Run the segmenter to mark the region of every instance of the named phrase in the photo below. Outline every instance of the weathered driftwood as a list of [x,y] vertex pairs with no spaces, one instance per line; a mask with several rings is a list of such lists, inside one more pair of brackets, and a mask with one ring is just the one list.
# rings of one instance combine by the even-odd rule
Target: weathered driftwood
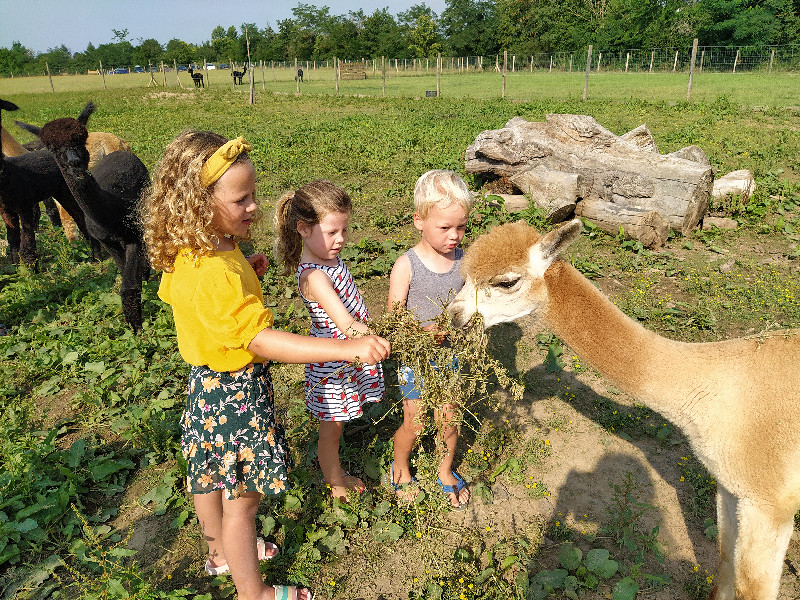
[[752,173],[748,170],[738,170],[726,174],[713,182],[712,197],[717,200],[721,200],[729,196],[740,196],[745,203],[749,200],[755,190],[755,183]]
[[477,174],[483,179],[505,178],[539,205],[552,208],[554,215],[571,216],[565,208],[574,203],[574,213],[597,222],[598,226],[616,233],[621,225],[628,235],[651,247],[659,245],[667,239],[663,222],[686,235],[696,226],[707,210],[713,182],[712,168],[698,147],[690,148],[668,155],[659,154],[655,141],[646,126],[641,126],[622,136],[615,135],[598,124],[591,116],[550,114],[544,123],[526,121],[519,117],[512,118],[503,129],[481,132],[465,152],[465,172]]

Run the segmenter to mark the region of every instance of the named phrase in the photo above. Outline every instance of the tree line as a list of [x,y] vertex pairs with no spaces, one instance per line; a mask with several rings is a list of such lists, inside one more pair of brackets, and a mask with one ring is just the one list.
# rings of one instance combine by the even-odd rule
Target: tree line
[[196,45],[175,37],[164,44],[154,39],[141,40],[136,44],[129,40],[128,29],[113,30],[112,42],[75,52],[63,45],[36,54],[16,40],[10,48],[0,48],[0,75],[44,73],[46,62],[51,72],[81,72],[97,69],[100,61],[107,68],[166,63],[245,62],[248,56],[254,61],[328,60],[334,56],[347,59],[384,57],[404,59],[433,57],[439,52],[446,56],[490,56],[506,50],[520,56],[573,50],[593,46],[611,51],[638,48],[673,48],[689,46],[696,37],[701,46],[756,46],[794,44],[800,37],[800,0],[448,0],[440,16],[422,2],[394,16],[385,7],[367,14],[364,9],[334,16],[328,7],[301,3],[292,9],[293,18],[278,20],[276,28],[250,23],[212,29],[210,39]]

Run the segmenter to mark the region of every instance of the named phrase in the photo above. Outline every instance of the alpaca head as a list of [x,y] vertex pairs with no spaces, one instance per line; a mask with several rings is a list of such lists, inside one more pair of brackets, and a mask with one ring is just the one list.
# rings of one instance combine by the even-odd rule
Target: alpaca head
[[54,120],[47,123],[39,129],[38,136],[46,148],[55,154],[59,162],[66,165],[76,175],[88,168],[89,154],[86,148],[86,143],[88,132],[85,125],[77,119],[67,117]]
[[560,253],[579,236],[582,227],[580,219],[575,219],[543,236],[522,222],[503,225],[476,239],[466,252],[462,264],[462,273],[465,279],[465,285],[447,309],[457,327],[464,325],[475,312],[481,312],[486,328],[499,323],[513,321],[538,310],[547,304],[547,292],[544,274]]

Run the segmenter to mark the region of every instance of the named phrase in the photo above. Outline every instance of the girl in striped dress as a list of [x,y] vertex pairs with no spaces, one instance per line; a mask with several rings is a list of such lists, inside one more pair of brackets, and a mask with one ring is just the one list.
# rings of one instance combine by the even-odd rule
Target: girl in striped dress
[[[367,334],[369,330],[365,323],[370,314],[348,268],[338,255],[344,245],[352,206],[347,192],[327,181],[315,180],[281,198],[276,209],[277,252],[284,262],[286,274],[295,270],[300,293],[311,317],[310,336],[343,339]],[[340,361],[307,364],[305,368],[305,400],[307,409],[320,421],[318,449],[318,457],[325,481],[330,486],[333,497],[346,501],[347,490],[364,491],[364,482],[350,475],[342,468],[339,457],[339,445],[344,423],[362,416],[364,404],[381,401],[384,391],[383,372],[380,364],[369,365]]]

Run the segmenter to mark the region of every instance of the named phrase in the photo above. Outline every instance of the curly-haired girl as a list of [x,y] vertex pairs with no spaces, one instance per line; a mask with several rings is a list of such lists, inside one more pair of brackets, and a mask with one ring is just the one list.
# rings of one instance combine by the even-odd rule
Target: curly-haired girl
[[256,538],[255,517],[261,496],[286,491],[290,458],[283,431],[275,419],[268,361],[300,363],[355,359],[376,363],[388,356],[389,342],[373,335],[351,340],[317,339],[272,329],[273,315],[264,305],[258,276],[264,273],[269,262],[261,253],[245,259],[236,242],[247,237],[256,213],[255,169],[248,155],[251,146],[242,138],[231,140],[211,132],[185,131],[169,144],[157,168],[154,181],[143,202],[142,217],[144,236],[152,266],[164,271],[158,296],[172,307],[180,354],[191,365],[186,408],[181,419],[183,452],[188,464],[187,484],[210,551],[206,569],[211,575],[230,571],[240,600],[310,600],[311,591],[293,586],[266,586],[257,563],[278,551]]

